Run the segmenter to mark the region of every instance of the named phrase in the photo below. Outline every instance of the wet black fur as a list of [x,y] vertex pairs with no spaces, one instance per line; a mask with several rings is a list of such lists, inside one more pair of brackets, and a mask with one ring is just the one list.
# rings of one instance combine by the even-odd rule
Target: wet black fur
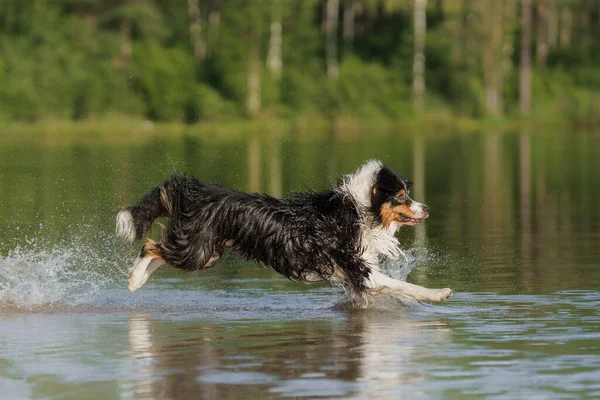
[[[345,277],[344,281],[354,290],[360,293],[365,289],[364,280],[369,276],[370,268],[361,257],[360,232],[361,219],[351,198],[335,188],[324,192],[312,192],[301,193],[285,199],[277,199],[263,194],[251,194],[235,191],[220,185],[205,184],[192,177],[173,174],[171,179],[154,189],[141,200],[138,205],[128,208],[133,216],[137,239],[141,239],[149,230],[153,219],[163,216],[170,217],[168,229],[158,248],[161,257],[170,265],[187,270],[196,270],[204,267],[212,256],[221,255],[225,241],[233,241],[233,248],[247,259],[256,261],[273,269],[292,280],[305,281],[316,275],[326,282],[331,279],[336,265]],[[161,199],[161,190],[165,191],[168,203]]]

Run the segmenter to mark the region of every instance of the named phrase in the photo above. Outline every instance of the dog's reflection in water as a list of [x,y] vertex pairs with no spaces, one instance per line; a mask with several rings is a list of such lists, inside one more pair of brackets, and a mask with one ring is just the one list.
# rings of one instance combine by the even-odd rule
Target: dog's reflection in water
[[184,321],[152,320],[150,313],[131,313],[129,320],[130,357],[135,369],[133,388],[136,398],[262,398],[276,395],[329,396],[357,396],[392,395],[399,385],[414,386],[425,379],[422,363],[426,363],[435,353],[435,349],[444,347],[451,339],[451,329],[440,319],[413,318],[410,310],[400,307],[397,299],[381,295],[374,303],[375,309],[361,310],[351,308],[334,312],[335,318],[308,320],[285,320],[216,323],[191,318]]

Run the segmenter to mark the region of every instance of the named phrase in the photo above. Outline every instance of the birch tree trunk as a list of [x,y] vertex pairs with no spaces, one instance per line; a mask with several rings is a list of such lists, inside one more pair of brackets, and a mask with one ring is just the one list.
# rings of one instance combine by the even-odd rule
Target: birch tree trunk
[[282,69],[282,32],[281,13],[274,4],[272,15],[272,19],[270,29],[269,49],[267,57],[267,67],[273,77],[278,78],[280,77]]
[[427,0],[415,0],[414,7],[414,44],[413,67],[413,105],[416,112],[422,112],[424,108],[425,82],[425,52],[424,54],[426,37],[426,14]]
[[517,21],[518,11],[518,0],[505,0],[504,13],[504,32],[502,48],[502,58],[503,78],[512,75],[514,66],[513,63],[514,54],[515,50],[514,45],[514,40],[516,33],[515,21]]
[[261,82],[260,71],[261,67],[260,60],[260,55],[258,39],[256,37],[253,42],[249,57],[248,87],[247,100],[246,108],[248,116],[253,117],[259,112],[261,104]]
[[358,6],[358,2],[355,0],[347,0],[344,6],[343,21],[343,27],[344,49],[344,54],[348,54],[352,53],[353,49],[353,45],[355,34],[355,18]]
[[519,91],[519,102],[521,114],[526,115],[530,113],[531,107],[531,21],[532,17],[531,2],[530,0],[521,0],[521,30],[520,53],[520,68]]
[[326,7],[326,22],[325,26],[326,34],[326,50],[327,72],[329,79],[336,79],[339,77],[338,56],[337,41],[339,10],[339,0],[327,0]]
[[560,23],[559,40],[561,47],[569,48],[571,43],[572,23],[572,12],[567,4],[562,9],[560,13]]
[[192,46],[194,50],[194,56],[200,60],[204,60],[206,56],[206,47],[204,41],[202,37],[202,29],[200,9],[199,0],[187,0],[188,8],[188,13],[190,21],[190,27],[189,27]]
[[211,50],[215,47],[218,37],[219,28],[220,22],[220,14],[221,0],[214,0],[211,9],[208,14],[208,19],[207,40],[208,44],[207,49],[207,55],[211,54]]
[[577,38],[576,40],[578,44],[580,49],[582,49],[584,54],[589,54],[590,52],[592,33],[592,21],[591,19],[592,15],[590,10],[586,9],[580,9],[578,13],[578,17],[577,19],[579,23],[577,25],[579,26]]
[[452,30],[452,34],[453,32],[451,43],[452,43],[451,52],[451,57],[454,62],[458,63],[462,60],[464,43],[463,42],[463,35],[465,28],[465,22],[463,16],[464,11],[465,7],[465,0],[457,0],[457,8],[456,15],[454,16],[456,27]]
[[132,58],[132,51],[133,51],[131,42],[132,26],[131,22],[127,19],[123,19],[120,24],[121,43],[119,47],[119,51],[115,58],[116,64],[119,65],[126,65],[130,63]]
[[501,90],[503,78],[503,54],[502,50],[503,38],[503,0],[485,0],[485,5],[483,11],[485,16],[484,23],[483,59],[484,78],[485,88],[485,104],[487,113],[491,115],[497,115],[501,113],[502,109],[502,101]]
[[475,1],[477,0],[463,0],[461,15],[463,30],[461,40],[463,41],[462,62],[469,75],[473,75],[472,80],[476,74],[479,67],[479,62],[477,56],[480,51],[476,24],[470,16],[476,8]]
[[559,16],[555,0],[550,0],[548,10],[547,40],[549,48],[553,48],[557,46],[558,42],[558,36]]
[[538,3],[537,8],[537,26],[536,49],[536,62],[539,68],[545,69],[548,52],[548,8],[546,2],[542,0]]

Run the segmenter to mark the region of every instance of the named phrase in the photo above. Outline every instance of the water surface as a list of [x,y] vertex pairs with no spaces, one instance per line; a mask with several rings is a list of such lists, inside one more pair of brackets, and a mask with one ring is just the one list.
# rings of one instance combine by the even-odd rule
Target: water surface
[[[347,137],[325,133],[322,138],[283,137],[275,134],[230,141],[197,138],[118,141],[9,139],[0,144],[0,275],[0,384],[5,398],[301,398],[575,398],[600,396],[600,180],[600,135],[592,133],[517,133],[483,132],[466,135],[369,133]],[[390,297],[378,297],[370,310],[349,308],[343,290],[323,285],[309,286],[293,283],[230,254],[216,268],[191,274],[165,268],[158,271],[142,289],[131,295],[126,289],[127,269],[137,249],[113,238],[114,218],[118,208],[131,204],[175,170],[190,173],[205,181],[278,196],[307,188],[323,189],[368,158],[379,158],[416,183],[411,196],[431,206],[431,217],[426,224],[399,234],[410,261],[388,264],[388,274],[430,287],[452,287],[457,294],[442,305],[416,304],[409,307]]]

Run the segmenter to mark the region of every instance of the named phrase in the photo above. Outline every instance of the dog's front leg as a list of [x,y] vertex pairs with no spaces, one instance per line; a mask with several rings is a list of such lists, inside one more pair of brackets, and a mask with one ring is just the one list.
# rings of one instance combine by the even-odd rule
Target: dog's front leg
[[378,271],[372,270],[366,284],[369,289],[377,289],[381,287],[387,287],[402,294],[412,297],[417,300],[424,301],[444,301],[453,295],[453,291],[449,288],[439,289],[430,289],[417,285],[412,284],[394,279],[387,276]]

